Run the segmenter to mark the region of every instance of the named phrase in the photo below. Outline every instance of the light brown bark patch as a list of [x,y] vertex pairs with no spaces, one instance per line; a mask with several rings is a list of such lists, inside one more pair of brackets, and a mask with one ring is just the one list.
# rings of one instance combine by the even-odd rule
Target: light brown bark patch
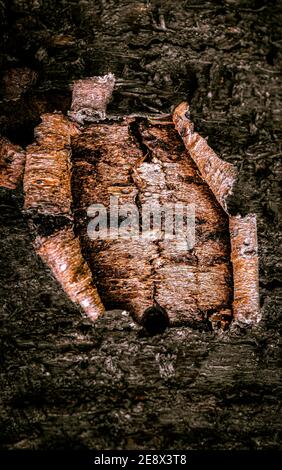
[[[139,122],[115,124],[98,124],[90,126],[72,141],[73,161],[73,178],[72,182],[76,229],[80,236],[83,253],[89,264],[96,281],[99,292],[105,305],[109,307],[124,307],[131,311],[137,319],[141,319],[146,308],[158,305],[165,309],[172,324],[186,323],[195,324],[206,320],[216,312],[220,315],[222,309],[231,313],[232,293],[232,275],[228,226],[228,218],[200,174],[191,158],[185,149],[175,129],[170,125],[153,126],[145,120]],[[90,240],[87,234],[87,225],[90,221],[86,214],[87,208],[92,204],[104,204],[108,209],[110,195],[118,195],[121,203],[130,202],[140,209],[146,203],[156,201],[162,205],[169,203],[195,204],[196,212],[196,245],[188,250],[186,245],[179,248],[179,242],[175,240],[166,240],[162,231],[158,240]]]
[[234,318],[245,323],[252,323],[260,321],[259,305],[258,270],[259,268],[256,221],[256,216],[251,214],[243,218],[239,216],[230,218],[230,227],[232,254],[233,273],[234,283],[234,301],[233,305],[234,313]]
[[36,143],[27,147],[27,153],[24,180],[24,186],[25,200],[24,209],[36,211],[38,213],[52,215],[66,215],[71,216],[71,206],[72,200],[71,195],[70,176],[71,178],[70,148],[71,136],[79,132],[75,125],[68,120],[61,114],[45,114],[42,118],[42,124],[37,127],[35,133]]
[[34,244],[37,252],[52,271],[54,275],[73,302],[79,305],[92,320],[96,320],[99,315],[103,313],[104,308],[96,288],[93,283],[92,276],[88,266],[81,254],[79,239],[75,237],[72,228],[66,228],[49,237],[37,237]]

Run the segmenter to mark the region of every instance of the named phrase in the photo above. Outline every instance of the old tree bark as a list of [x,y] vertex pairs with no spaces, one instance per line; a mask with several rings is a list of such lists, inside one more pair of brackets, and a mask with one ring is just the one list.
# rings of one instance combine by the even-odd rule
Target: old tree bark
[[240,175],[235,192],[229,202],[229,210],[234,214],[257,213],[258,221],[262,321],[252,330],[235,323],[228,332],[218,333],[183,327],[171,328],[161,335],[150,337],[126,315],[110,311],[94,325],[71,302],[34,252],[31,235],[21,211],[23,204],[22,190],[1,189],[1,433],[1,448],[50,449],[162,449],[278,449],[280,436],[279,395],[280,380],[279,365],[280,328],[278,255],[279,239],[277,232],[279,213],[278,183],[280,150],[279,143],[279,67],[281,52],[278,2],[258,0],[175,1],[99,0],[95,1],[49,0],[15,0],[0,3],[1,37],[1,95],[0,112],[1,134],[15,145],[25,146],[33,142],[33,129],[40,121],[41,113],[69,110],[72,82],[76,79],[113,72],[117,79],[117,89],[109,110],[114,114],[169,112],[171,107],[184,100],[190,101],[191,115],[197,129],[224,160],[237,166]]

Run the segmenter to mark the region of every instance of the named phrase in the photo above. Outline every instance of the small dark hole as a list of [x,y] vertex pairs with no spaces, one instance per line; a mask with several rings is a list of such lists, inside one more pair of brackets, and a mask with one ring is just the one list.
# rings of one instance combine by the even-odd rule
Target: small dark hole
[[155,335],[163,333],[169,325],[169,320],[168,316],[166,312],[162,307],[158,306],[154,306],[145,310],[142,319],[142,326],[146,329],[147,333],[151,335]]

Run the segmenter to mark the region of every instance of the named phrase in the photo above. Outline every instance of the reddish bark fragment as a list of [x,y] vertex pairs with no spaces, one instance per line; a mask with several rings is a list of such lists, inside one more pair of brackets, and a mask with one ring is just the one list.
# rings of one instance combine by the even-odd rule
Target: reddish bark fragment
[[23,173],[25,160],[25,152],[18,146],[12,144],[8,139],[4,138],[0,138],[0,186],[2,186],[11,189],[15,189]]
[[75,237],[72,228],[66,228],[49,237],[37,237],[34,244],[37,252],[52,271],[54,275],[73,302],[79,305],[92,320],[96,320],[100,314],[104,313],[104,308],[96,288],[93,283],[92,276],[88,266],[81,254],[79,239]]
[[176,128],[181,136],[186,147],[201,173],[202,177],[207,183],[224,210],[227,210],[226,201],[227,196],[232,193],[232,188],[236,178],[237,173],[235,167],[231,164],[220,159],[216,154],[209,146],[206,140],[200,136],[197,132],[194,132],[194,124],[190,121],[189,114],[189,104],[183,101],[175,110],[173,114],[173,119]]
[[[231,257],[233,268],[233,287],[234,293],[233,312],[234,318],[247,323],[257,322],[260,320],[259,309],[258,257],[257,250],[257,241],[256,216],[251,214],[243,218],[239,217],[229,217],[229,226],[231,241]],[[186,147],[199,169],[203,178],[212,190],[218,201],[227,213],[226,197],[232,193],[232,188],[236,178],[236,172],[234,166],[221,160],[198,133],[194,132],[194,126],[189,117],[189,108],[187,103],[181,103],[175,110],[173,117],[176,128],[180,134]]]
[[86,79],[78,80],[74,83],[73,90],[73,95],[71,108],[71,112],[69,112],[69,116],[76,121],[82,124],[85,122],[105,119],[106,115],[106,107],[111,98],[114,87],[115,81],[114,75],[110,73],[110,74],[103,76],[99,76]]
[[[72,184],[77,228],[80,234],[83,252],[97,281],[97,287],[106,306],[113,307],[121,306],[131,311],[137,319],[141,320],[146,309],[157,304],[166,311],[171,324],[200,322],[208,318],[211,313],[217,312],[220,319],[222,310],[230,312],[232,296],[232,271],[230,261],[230,250],[228,224],[228,217],[216,200],[207,185],[201,178],[193,161],[187,153],[175,129],[170,124],[150,125],[145,120],[139,125],[134,123],[135,130],[147,151],[142,152],[137,141],[133,137],[126,121],[120,124],[95,124],[84,129],[72,142],[73,180]],[[187,204],[196,203],[196,244],[191,250],[187,250],[187,243],[183,248],[179,247],[179,240],[166,240],[163,231],[157,241],[124,239],[90,240],[86,229],[90,219],[85,216],[86,209],[92,204],[101,203],[108,207],[110,195],[118,195],[121,203],[143,204],[156,201],[162,204],[177,202]]]
[[71,153],[70,146],[71,136],[75,135],[79,132],[76,126],[67,119],[62,114],[46,114],[42,116],[42,122],[35,130],[36,143],[27,148],[26,166],[25,170],[24,181],[25,202],[24,207],[25,210],[32,210],[42,214],[71,216],[71,204],[72,202],[70,180],[71,174],[71,168],[70,157]]
[[258,274],[259,264],[258,257],[257,238],[256,215],[250,214],[243,218],[238,216],[230,218],[230,224],[231,244],[232,250],[231,255],[233,267],[234,289],[234,300],[233,304],[234,318],[245,323],[252,323],[260,321]]

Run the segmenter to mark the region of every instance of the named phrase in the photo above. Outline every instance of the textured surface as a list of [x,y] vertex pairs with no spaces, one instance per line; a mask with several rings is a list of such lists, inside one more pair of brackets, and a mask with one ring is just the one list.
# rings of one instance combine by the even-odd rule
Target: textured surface
[[15,189],[17,185],[21,179],[23,174],[25,163],[25,153],[21,147],[12,144],[8,139],[4,138],[0,138],[0,186],[5,187],[11,189]]
[[27,211],[33,211],[41,214],[71,216],[71,206],[72,202],[70,185],[71,181],[70,149],[71,135],[75,135],[78,131],[75,126],[70,122],[61,114],[47,114],[42,117],[42,122],[35,130],[36,142],[27,148],[26,162],[24,175],[23,188],[25,196],[24,209]]
[[[72,141],[73,178],[72,183],[76,229],[81,238],[84,254],[91,268],[104,304],[115,308],[122,306],[133,313],[136,318],[141,319],[145,310],[156,304],[165,309],[172,324],[206,322],[216,312],[227,316],[231,314],[232,290],[232,271],[230,263],[230,245],[228,225],[228,218],[199,174],[191,158],[185,149],[173,125],[151,125],[145,120],[137,121],[132,119],[130,123],[114,124],[99,124],[89,127]],[[137,215],[137,228],[140,239],[123,237],[104,240],[90,240],[88,230],[90,220],[85,212],[91,204],[103,204],[113,216],[113,209],[110,205],[110,197],[118,198],[119,224],[128,216],[123,205],[132,204],[131,211]],[[155,235],[146,224],[145,206],[152,210],[158,206],[167,211],[165,216],[169,225],[168,210],[169,204],[175,211],[174,204],[195,207],[195,245],[187,249],[189,239],[187,225],[192,222],[186,221],[177,239],[166,239],[164,219],[155,229]],[[208,293],[210,285],[215,287]]]
[[257,232],[256,219],[255,215],[248,215],[243,218],[239,216],[234,216],[230,218],[229,222],[231,238],[231,257],[233,269],[234,300],[233,307],[234,318],[247,323],[258,322],[261,318],[259,304],[258,276],[259,266],[257,238]]
[[[279,213],[278,179],[280,174],[279,117],[279,63],[281,55],[278,2],[256,0],[201,2],[152,1],[149,9],[143,2],[111,1],[51,1],[45,2],[16,0],[0,4],[0,16],[5,32],[0,46],[2,70],[24,65],[38,72],[38,81],[17,100],[0,104],[0,117],[4,133],[12,142],[24,144],[33,142],[33,128],[42,113],[69,109],[70,83],[75,78],[113,72],[120,81],[119,93],[112,104],[128,114],[137,109],[142,112],[152,108],[168,110],[171,105],[188,99],[191,104],[191,115],[198,132],[208,139],[209,145],[224,159],[236,165],[239,171],[239,180],[234,197],[229,201],[231,213],[256,213],[258,217],[262,322],[251,330],[234,325],[231,331],[217,335],[185,328],[170,329],[161,336],[145,337],[126,316],[108,314],[94,327],[71,303],[33,251],[29,231],[20,211],[23,202],[20,194],[1,189],[1,446],[7,448],[156,448],[239,449],[277,448],[281,446],[280,378],[281,332],[278,217]],[[159,16],[164,15],[166,31]]]
[[34,244],[36,251],[51,270],[53,274],[73,302],[79,305],[94,322],[98,316],[104,312],[104,308],[92,279],[91,273],[87,264],[81,254],[81,250],[78,237],[75,237],[72,228],[68,227],[57,231],[48,237],[37,237]]

